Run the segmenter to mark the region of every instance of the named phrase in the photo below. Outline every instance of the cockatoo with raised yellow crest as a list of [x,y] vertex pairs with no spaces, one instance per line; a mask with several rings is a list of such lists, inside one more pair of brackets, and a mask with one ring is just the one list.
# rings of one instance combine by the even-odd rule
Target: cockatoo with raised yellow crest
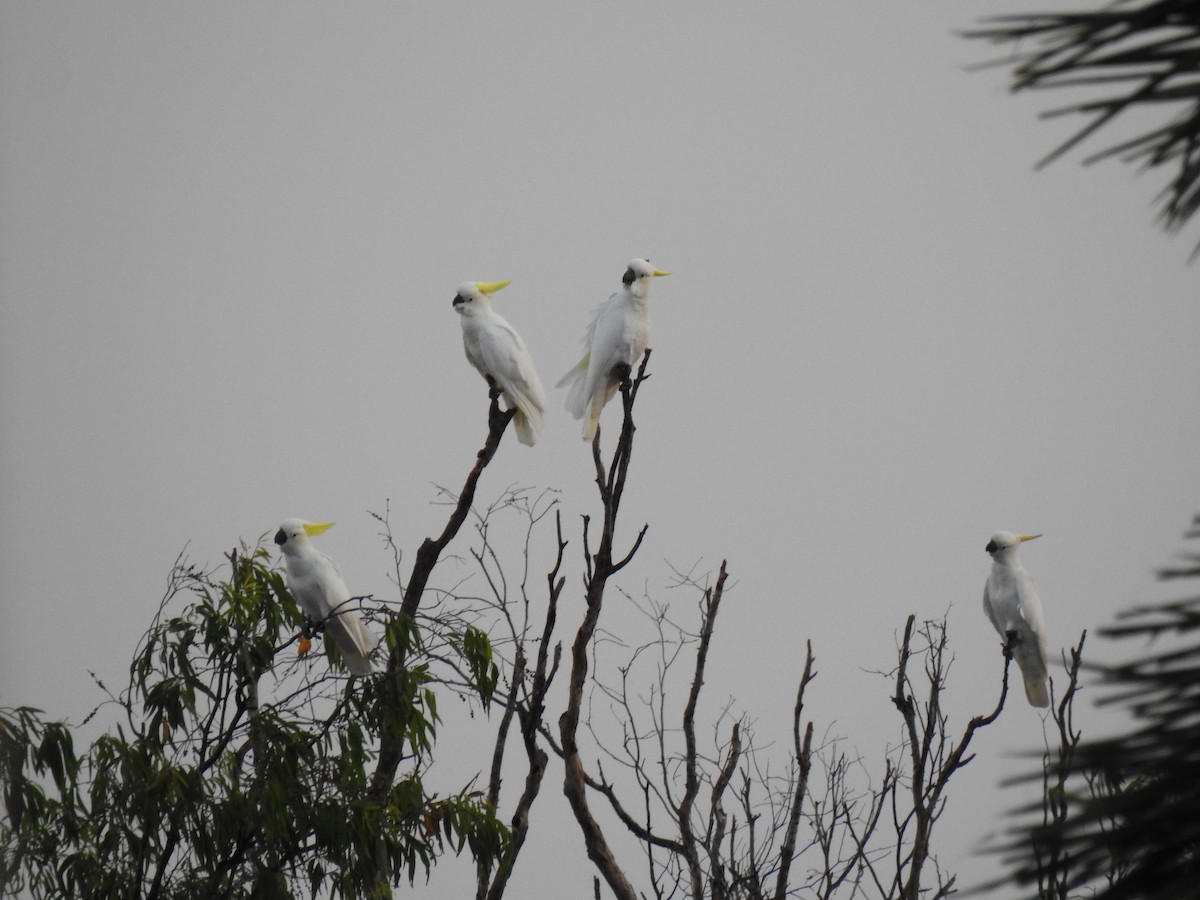
[[985,548],[994,561],[985,586],[983,603],[985,613],[1005,642],[1005,646],[1016,661],[1023,677],[1027,699],[1034,707],[1047,707],[1050,703],[1045,632],[1042,608],[1033,577],[1025,570],[1017,556],[1018,545],[1042,535],[1019,535],[1002,530],[991,537]]
[[492,309],[490,295],[509,285],[509,281],[497,282],[467,282],[460,286],[452,302],[460,316],[465,352],[470,363],[486,380],[490,378],[502,393],[509,408],[516,408],[515,427],[520,442],[532,447],[542,431],[547,402],[544,389],[536,372],[532,358],[523,340],[507,321]]
[[565,408],[578,419],[584,419],[582,434],[584,441],[592,441],[596,434],[601,412],[623,381],[627,380],[647,348],[650,331],[648,291],[651,278],[671,274],[655,268],[646,259],[636,259],[630,262],[622,279],[623,288],[615,293],[596,311],[584,338],[585,352],[580,362],[558,382],[557,387],[570,386]]
[[314,626],[322,627],[338,648],[348,670],[355,675],[369,675],[375,671],[370,657],[375,644],[361,619],[349,606],[350,596],[338,567],[332,559],[314,548],[309,538],[327,531],[334,523],[313,523],[291,517],[282,523],[274,539],[284,555],[287,586],[302,610]]

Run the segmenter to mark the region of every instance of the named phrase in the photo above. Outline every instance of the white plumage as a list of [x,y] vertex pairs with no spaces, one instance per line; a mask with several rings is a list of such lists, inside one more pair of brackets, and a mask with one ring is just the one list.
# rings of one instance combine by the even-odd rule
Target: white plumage
[[283,522],[274,539],[284,554],[287,586],[305,614],[314,625],[322,625],[337,646],[348,669],[355,675],[368,675],[374,672],[370,656],[375,643],[359,617],[349,606],[350,595],[335,561],[312,547],[310,537],[327,531],[334,523],[312,523],[293,518]]
[[985,586],[983,605],[986,614],[1011,651],[1022,673],[1027,699],[1034,707],[1047,707],[1050,703],[1044,621],[1041,604],[1033,577],[1025,570],[1016,554],[1020,543],[1036,538],[1041,535],[1019,535],[1004,531],[995,534],[984,548],[992,556],[993,565]]
[[503,394],[509,408],[516,408],[515,425],[519,441],[532,447],[542,431],[547,402],[544,390],[524,341],[506,320],[493,310],[488,295],[505,287],[509,281],[499,282],[469,282],[460,286],[453,302],[454,309],[460,314],[465,352],[469,361],[486,379],[490,376]]
[[612,295],[606,303],[597,309],[584,338],[585,352],[580,362],[558,382],[557,387],[570,386],[566,406],[575,418],[584,420],[582,434],[584,441],[593,441],[597,430],[601,411],[614,394],[622,381],[630,377],[632,370],[647,348],[650,331],[648,288],[651,277],[671,274],[655,268],[645,259],[635,259],[629,265],[622,279],[624,287]]

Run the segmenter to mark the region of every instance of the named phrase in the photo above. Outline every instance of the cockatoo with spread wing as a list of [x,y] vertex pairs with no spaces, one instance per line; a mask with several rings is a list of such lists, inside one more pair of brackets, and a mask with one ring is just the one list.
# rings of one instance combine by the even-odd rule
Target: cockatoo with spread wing
[[596,312],[584,338],[585,352],[580,362],[566,374],[556,387],[570,386],[566,406],[575,418],[584,420],[582,434],[584,441],[593,441],[597,430],[601,411],[614,394],[621,383],[630,377],[632,370],[647,348],[650,331],[648,291],[651,278],[671,274],[655,268],[645,259],[636,259],[630,262],[622,280],[624,287],[615,293]]
[[995,534],[984,548],[993,558],[993,565],[985,586],[983,603],[985,613],[1005,642],[1006,649],[1011,652],[1022,673],[1027,699],[1034,707],[1047,707],[1050,703],[1044,621],[1042,608],[1033,577],[1025,570],[1016,554],[1020,543],[1036,538],[1042,535],[1020,535],[1003,531]]
[[485,379],[490,378],[505,397],[508,407],[516,409],[515,426],[520,443],[532,446],[541,433],[547,404],[544,390],[524,341],[506,320],[492,309],[490,295],[511,282],[468,282],[460,286],[453,300],[453,307],[460,314],[466,357]]
[[322,626],[335,642],[349,671],[356,675],[368,675],[374,672],[370,656],[375,643],[359,617],[349,606],[350,595],[334,560],[313,548],[310,538],[328,530],[334,523],[314,523],[292,518],[283,522],[274,538],[284,555],[288,589],[313,625]]

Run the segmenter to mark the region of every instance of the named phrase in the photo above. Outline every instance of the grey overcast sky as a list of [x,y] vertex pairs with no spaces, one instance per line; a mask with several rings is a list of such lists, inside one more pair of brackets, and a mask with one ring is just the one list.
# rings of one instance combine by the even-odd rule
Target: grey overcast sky
[[[1200,314],[1189,235],[1171,240],[1153,227],[1157,178],[1111,163],[1083,168],[1077,155],[1037,173],[1033,164],[1080,122],[1036,117],[1067,98],[1010,96],[1004,69],[968,72],[997,50],[956,36],[986,15],[1026,10],[1033,3],[438,3],[70,4],[6,0],[0,7],[0,564],[4,577],[0,705],[32,704],[77,722],[100,698],[88,670],[117,687],[179,553],[212,565],[241,538],[252,542],[289,516],[338,521],[319,545],[339,561],[354,593],[394,594],[374,512],[390,501],[396,537],[409,554],[444,522],[432,485],[460,486],[485,431],[486,388],[464,359],[451,297],[460,281],[513,279],[494,305],[523,335],[549,388],[576,359],[586,321],[636,255],[675,273],[653,284],[652,378],[644,390],[624,529],[651,528],[623,588],[663,596],[673,567],[705,573],[727,557],[736,581],[707,688],[715,709],[730,695],[770,733],[786,724],[805,639],[813,640],[820,673],[809,694],[815,721],[877,762],[900,729],[882,681],[907,613],[948,618],[955,658],[949,707],[959,723],[994,703],[1000,643],[980,610],[988,536],[1000,529],[1046,534],[1021,552],[1041,587],[1053,654],[1133,601],[1161,596],[1151,572],[1177,550],[1198,501]],[[1014,700],[953,792],[936,851],[965,881],[997,871],[972,851],[1023,793],[997,785],[1042,738],[1040,716]],[[510,484],[558,488],[567,525],[596,508],[587,449],[553,389],[544,438],[531,450],[508,436],[479,493],[488,502]],[[553,785],[535,835],[566,896],[590,895],[590,871]],[[431,894],[470,878],[469,866],[447,864]],[[605,625],[617,634],[637,616],[615,603]],[[526,896],[545,872],[518,872]]]

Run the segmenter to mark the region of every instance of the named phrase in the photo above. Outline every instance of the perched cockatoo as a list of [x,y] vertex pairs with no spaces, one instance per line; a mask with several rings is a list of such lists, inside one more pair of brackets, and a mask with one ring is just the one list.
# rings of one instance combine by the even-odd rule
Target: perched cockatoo
[[565,408],[578,419],[584,419],[582,434],[584,441],[594,440],[602,410],[624,380],[628,379],[647,347],[650,330],[648,290],[651,277],[671,274],[651,266],[647,260],[635,259],[629,265],[622,279],[624,287],[612,295],[606,303],[597,310],[583,340],[585,351],[581,361],[559,381],[556,387],[570,386]]
[[509,408],[516,408],[515,426],[520,443],[532,446],[541,433],[547,404],[544,390],[524,341],[505,319],[493,310],[489,295],[507,286],[510,281],[498,282],[467,282],[460,286],[453,300],[453,307],[460,314],[466,357],[485,379],[491,378],[502,393]]
[[285,560],[287,585],[293,596],[312,624],[322,626],[335,642],[349,671],[356,675],[368,675],[374,672],[370,656],[375,643],[357,614],[349,606],[350,596],[336,562],[313,547],[309,538],[327,531],[334,523],[314,523],[292,518],[283,522],[273,540],[281,547]]
[[985,586],[983,603],[985,613],[1004,640],[1006,648],[1012,653],[1022,673],[1027,699],[1034,707],[1046,707],[1050,705],[1044,619],[1034,579],[1023,567],[1017,556],[1017,545],[1042,535],[1019,535],[1003,530],[993,535],[985,548],[993,559],[993,565]]

